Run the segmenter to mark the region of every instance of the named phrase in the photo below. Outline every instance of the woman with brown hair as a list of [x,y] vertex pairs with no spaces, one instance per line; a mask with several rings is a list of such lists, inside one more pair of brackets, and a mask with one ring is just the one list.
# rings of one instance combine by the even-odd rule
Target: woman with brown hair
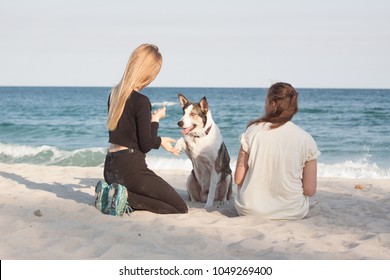
[[107,125],[109,132],[109,146],[104,165],[104,178],[108,184],[116,183],[126,186],[128,193],[128,204],[134,210],[144,210],[162,214],[188,213],[188,208],[184,201],[168,183],[148,168],[146,162],[146,153],[153,149],[157,149],[161,146],[168,151],[177,154],[178,152],[172,146],[174,139],[158,136],[159,120],[165,117],[165,108],[159,109],[152,114],[150,101],[148,97],[142,94],[141,90],[147,86],[155,79],[159,72],[162,64],[162,57],[156,45],[142,44],[133,51],[119,84],[113,88],[109,96]]
[[298,93],[289,83],[276,83],[269,88],[265,103],[265,114],[261,117],[250,122],[241,137],[241,144],[235,172],[235,182],[239,188],[235,200],[235,207],[240,215],[255,215],[269,219],[301,219],[307,215],[309,208],[309,196],[315,195],[317,180],[317,157],[321,154],[312,136],[296,125],[291,120],[298,111]]

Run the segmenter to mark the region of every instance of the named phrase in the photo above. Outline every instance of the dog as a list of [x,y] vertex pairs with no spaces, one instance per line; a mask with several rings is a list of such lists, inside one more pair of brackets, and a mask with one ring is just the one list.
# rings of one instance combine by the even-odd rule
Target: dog
[[175,146],[180,152],[183,149],[192,163],[193,169],[186,182],[187,190],[191,201],[206,203],[204,208],[212,208],[214,201],[219,201],[223,204],[227,203],[231,197],[232,193],[232,172],[230,166],[230,158],[221,134],[219,128],[213,120],[209,106],[206,97],[202,98],[199,103],[191,102],[183,95],[179,93],[178,98],[183,111],[183,116],[177,123],[183,135],[177,142]]

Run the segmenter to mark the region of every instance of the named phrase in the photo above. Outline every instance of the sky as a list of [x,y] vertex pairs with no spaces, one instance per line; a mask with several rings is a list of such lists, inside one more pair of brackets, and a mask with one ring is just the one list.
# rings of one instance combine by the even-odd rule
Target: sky
[[163,57],[163,65],[160,73],[150,86],[163,87],[267,87],[276,82],[288,82],[298,88],[390,88],[390,1],[386,0],[235,0],[199,0],[195,1],[175,0],[32,0],[0,0],[0,86],[113,86],[119,82],[131,52],[141,43],[152,43],[158,45]]

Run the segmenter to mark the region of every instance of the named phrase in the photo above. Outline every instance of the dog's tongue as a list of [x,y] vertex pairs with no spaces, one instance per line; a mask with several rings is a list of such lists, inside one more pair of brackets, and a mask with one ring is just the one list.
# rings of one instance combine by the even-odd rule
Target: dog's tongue
[[181,129],[181,133],[184,135],[187,135],[193,128],[193,126],[190,127]]

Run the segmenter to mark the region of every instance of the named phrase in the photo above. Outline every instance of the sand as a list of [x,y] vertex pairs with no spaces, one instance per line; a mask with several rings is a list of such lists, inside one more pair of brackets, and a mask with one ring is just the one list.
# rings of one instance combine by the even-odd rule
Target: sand
[[318,192],[311,200],[312,206],[306,219],[295,221],[272,221],[250,216],[242,217],[238,216],[232,201],[224,205],[215,204],[213,211],[206,211],[201,203],[193,203],[188,200],[185,183],[188,171],[155,171],[173,186],[189,205],[189,213],[182,215],[159,215],[144,211],[136,211],[129,216],[117,217],[102,214],[93,207],[95,183],[102,178],[103,167],[66,167],[0,163],[0,260],[122,260],[126,259],[143,260],[313,260],[390,260],[390,179],[360,179],[318,178]]

